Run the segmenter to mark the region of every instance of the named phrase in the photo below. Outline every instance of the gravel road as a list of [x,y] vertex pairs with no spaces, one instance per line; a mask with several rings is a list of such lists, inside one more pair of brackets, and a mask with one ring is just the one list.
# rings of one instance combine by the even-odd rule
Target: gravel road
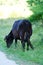
[[19,65],[17,64],[16,63],[16,62],[8,59],[4,53],[0,51],[0,65]]

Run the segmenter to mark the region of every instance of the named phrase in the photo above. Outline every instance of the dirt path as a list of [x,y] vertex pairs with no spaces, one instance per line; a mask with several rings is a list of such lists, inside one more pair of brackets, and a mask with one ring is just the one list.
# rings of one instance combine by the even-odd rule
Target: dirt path
[[6,55],[2,52],[0,52],[0,65],[19,65],[14,62],[16,61],[14,61],[7,59]]

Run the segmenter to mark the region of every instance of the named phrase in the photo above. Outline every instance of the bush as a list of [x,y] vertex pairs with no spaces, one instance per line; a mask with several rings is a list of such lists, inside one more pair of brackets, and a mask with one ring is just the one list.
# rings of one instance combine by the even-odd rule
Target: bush
[[35,14],[34,14],[31,16],[29,18],[30,21],[42,20],[43,18],[43,12]]

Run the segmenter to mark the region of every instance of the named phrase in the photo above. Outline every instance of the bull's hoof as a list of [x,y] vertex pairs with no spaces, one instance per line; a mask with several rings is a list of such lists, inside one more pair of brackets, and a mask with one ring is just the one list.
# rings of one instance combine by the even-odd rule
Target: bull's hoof
[[34,50],[34,47],[32,47],[32,50]]
[[29,49],[30,48],[27,48],[27,52]]

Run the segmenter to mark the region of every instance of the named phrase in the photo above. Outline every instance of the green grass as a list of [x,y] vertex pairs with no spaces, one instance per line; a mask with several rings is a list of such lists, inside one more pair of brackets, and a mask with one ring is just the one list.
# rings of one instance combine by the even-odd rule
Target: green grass
[[20,41],[18,41],[17,48],[15,49],[14,41],[13,43],[9,49],[6,47],[6,42],[5,44],[4,38],[10,31],[12,28],[13,22],[14,24],[14,19],[6,19],[4,20],[0,20],[0,51],[4,52],[7,56],[9,59],[16,60],[14,61],[23,60],[24,62],[24,59],[27,63],[29,61],[37,63],[41,65],[43,65],[43,26],[41,24],[41,20],[38,22],[32,23],[33,30],[33,34],[31,38],[31,43],[33,44],[34,48],[34,49],[33,51],[30,47],[29,51],[25,50],[25,52],[23,52],[21,46]]

